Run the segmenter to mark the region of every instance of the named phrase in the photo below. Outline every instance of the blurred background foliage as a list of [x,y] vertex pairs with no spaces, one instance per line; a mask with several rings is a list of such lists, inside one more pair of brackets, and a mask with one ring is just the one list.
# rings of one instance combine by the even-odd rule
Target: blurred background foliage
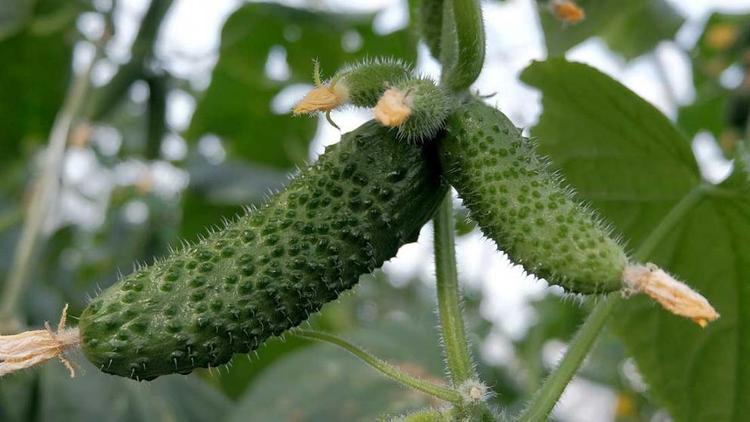
[[[23,223],[44,167],[45,147],[56,116],[77,77],[86,79],[89,89],[66,144],[57,194],[51,203],[24,279],[26,284],[15,318],[27,327],[39,327],[45,320],[56,321],[65,302],[70,304],[72,316],[80,313],[88,298],[140,263],[150,263],[182,240],[192,240],[283,186],[289,175],[311,158],[311,142],[321,129],[318,119],[291,118],[279,101],[280,93],[301,94],[311,82],[312,60],[318,57],[327,76],[345,63],[366,57],[391,56],[414,62],[418,56],[417,36],[413,24],[384,34],[374,29],[375,14],[341,13],[318,1],[241,4],[225,22],[209,83],[197,85],[165,66],[154,46],[165,17],[179,1],[151,0],[127,53],[114,53],[109,44],[119,29],[116,17],[128,0],[3,0],[0,9],[0,281],[5,282],[12,271]],[[78,358],[81,375],[72,381],[57,363],[0,380],[0,421],[242,421],[371,421],[384,414],[395,415],[434,404],[424,395],[404,390],[334,347],[291,338],[273,340],[249,356],[237,356],[229,367],[163,378],[147,385],[102,375]],[[312,327],[344,335],[413,374],[435,379],[443,375],[430,280],[393,281],[383,270],[362,278],[360,286],[308,322]],[[689,54],[696,95],[693,102],[680,107],[676,122],[689,138],[704,130],[714,134],[727,158],[745,154],[750,106],[750,15],[713,14]],[[538,389],[555,358],[587,314],[579,301],[552,294],[533,299],[534,323],[522,337],[504,339],[503,360],[484,352],[498,334],[482,309],[482,289],[467,285],[466,313],[484,380],[498,392],[493,400],[513,411],[521,408],[529,395]],[[590,37],[599,37],[625,61],[652,54],[660,41],[673,39],[684,20],[666,0],[579,0],[589,16],[580,26],[561,25],[541,1],[538,5],[539,20],[549,56],[560,56]],[[664,418],[660,405],[653,401],[619,340],[608,332],[599,342],[579,378],[609,388],[616,396],[614,418],[620,422]],[[170,123],[170,111],[180,102],[194,104],[195,110],[188,122]],[[86,68],[88,60],[111,70],[106,78],[91,78]],[[457,221],[461,237],[477,232],[462,212]],[[740,73],[744,81],[729,88],[722,80],[728,71]],[[96,21],[95,30],[85,30],[88,21]],[[280,60],[287,65],[279,69],[270,66]]]

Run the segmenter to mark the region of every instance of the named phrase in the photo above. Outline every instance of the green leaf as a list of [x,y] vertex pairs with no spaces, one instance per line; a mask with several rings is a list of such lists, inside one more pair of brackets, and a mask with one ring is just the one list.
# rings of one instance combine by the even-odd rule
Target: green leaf
[[[318,344],[294,353],[276,363],[262,373],[236,407],[228,420],[232,422],[249,420],[270,421],[297,420],[314,421],[370,421],[385,413],[396,415],[431,405],[437,404],[424,394],[408,390],[362,363],[345,351],[327,344]],[[407,319],[387,322],[376,328],[364,328],[344,335],[347,339],[351,339],[368,350],[415,375],[435,379],[442,373],[441,358],[431,317],[418,321]]]
[[549,56],[561,56],[569,49],[592,36],[600,36],[614,50],[629,60],[653,49],[659,41],[673,37],[681,25],[683,20],[670,4],[664,0],[630,0],[626,2],[619,0],[578,0],[577,3],[586,11],[586,19],[580,23],[567,25],[559,21],[545,8],[540,7],[540,16]]
[[31,16],[34,2],[31,0],[6,0],[0,4],[0,40],[1,40],[11,35],[24,26],[28,18]]
[[721,145],[728,157],[732,155],[736,141],[745,131],[748,117],[746,88],[740,87],[733,91],[722,84],[720,79],[722,74],[732,65],[747,70],[746,55],[750,34],[748,30],[750,23],[750,15],[731,15],[715,13],[709,18],[697,43],[691,52],[693,81],[696,88],[696,98],[692,104],[679,109],[678,124],[690,137],[701,131],[708,131],[721,141]]
[[687,320],[671,315],[644,297],[631,298],[616,310],[611,324],[636,361],[654,396],[663,403],[677,420],[741,421],[750,411],[750,382],[750,365],[744,359],[750,352],[750,328],[742,322],[750,320],[750,185],[741,171],[720,186],[703,188],[686,139],[655,108],[615,81],[587,65],[552,60],[531,65],[523,74],[523,80],[542,89],[544,111],[540,123],[532,132],[539,139],[541,152],[547,154],[584,199],[588,200],[627,240],[632,251],[658,226],[667,212],[681,199],[695,189],[707,189],[702,199],[686,212],[660,242],[649,260],[669,270],[706,296],[723,317],[704,330]]
[[25,27],[10,37],[0,39],[0,91],[3,99],[0,104],[0,166],[19,158],[36,144],[43,142],[47,136],[58,109],[62,103],[70,72],[72,49],[72,37],[74,28],[68,25],[72,20],[73,15],[67,5],[60,10],[49,11],[48,1],[36,5],[38,13],[31,17]]
[[[411,61],[415,58],[415,42],[406,29],[382,36],[372,30],[372,16],[350,15],[308,11],[279,5],[278,4],[246,4],[229,18],[223,30],[219,61],[214,70],[211,85],[200,101],[186,137],[193,142],[208,132],[222,137],[227,143],[228,153],[232,156],[267,165],[284,168],[303,163],[308,157],[308,144],[314,134],[317,123],[314,119],[271,113],[271,102],[282,89],[294,83],[312,84],[313,59],[318,58],[325,73],[329,75],[345,63],[364,57],[393,56]],[[270,51],[285,51],[289,70],[288,79],[281,81],[270,79],[264,71]],[[355,51],[344,47],[348,40],[361,41],[361,47]]]
[[174,376],[162,378],[149,383],[140,383],[125,379],[104,374],[83,360],[79,360],[83,366],[76,378],[70,379],[67,371],[57,362],[52,362],[41,370],[40,402],[39,407],[40,419],[47,422],[66,421],[89,422],[108,421],[115,422],[141,421],[146,422],[176,421],[197,422],[213,420],[221,420],[230,408],[229,400],[194,376],[184,377]]

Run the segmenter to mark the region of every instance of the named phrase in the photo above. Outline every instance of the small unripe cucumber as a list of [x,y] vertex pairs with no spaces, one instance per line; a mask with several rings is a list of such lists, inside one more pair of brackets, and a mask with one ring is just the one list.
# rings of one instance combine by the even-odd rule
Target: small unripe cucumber
[[409,77],[413,70],[401,60],[389,58],[379,58],[367,60],[349,65],[338,71],[331,79],[331,83],[345,87],[348,99],[351,104],[358,107],[373,107],[386,89]]
[[325,304],[356,284],[361,274],[368,273],[395,255],[401,245],[415,240],[423,224],[430,218],[447,189],[440,176],[436,151],[396,141],[388,129],[374,122],[369,122],[343,137],[340,143],[330,147],[313,166],[305,170],[261,208],[250,212],[199,242],[125,278],[92,301],[82,314],[79,325],[84,355],[105,372],[137,379],[149,380],[164,374],[189,372],[198,367],[214,367],[227,362],[234,353],[244,353],[255,349],[267,339],[301,323]]
[[431,80],[426,78],[411,78],[402,80],[386,91],[379,101],[374,110],[376,120],[387,126],[396,128],[399,138],[409,142],[420,142],[433,139],[438,132],[444,127],[445,121],[452,108],[453,99],[440,87]]
[[626,254],[607,228],[592,210],[574,199],[572,190],[564,185],[561,179],[548,168],[548,163],[536,154],[533,142],[525,137],[501,112],[473,98],[459,109],[448,119],[447,129],[439,144],[441,160],[449,181],[456,189],[485,235],[495,241],[499,249],[505,251],[513,262],[523,265],[527,271],[576,293],[597,293],[617,290],[622,287],[623,272],[628,262]]

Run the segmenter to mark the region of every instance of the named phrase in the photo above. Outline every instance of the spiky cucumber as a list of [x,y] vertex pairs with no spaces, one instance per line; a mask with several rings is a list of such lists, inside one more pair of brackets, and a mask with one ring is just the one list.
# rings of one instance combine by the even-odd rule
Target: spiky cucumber
[[507,253],[512,261],[522,265],[526,270],[570,291],[580,293],[595,293],[617,290],[623,286],[623,273],[629,261],[622,247],[610,235],[610,231],[591,209],[576,200],[573,193],[556,174],[549,170],[547,161],[539,156],[532,141],[524,137],[503,113],[473,98],[448,118],[447,129],[439,142],[440,157],[448,180],[456,189],[485,235],[494,240],[499,248]]
[[368,273],[395,255],[401,245],[415,240],[423,224],[430,218],[448,188],[441,181],[434,150],[398,142],[388,130],[374,122],[369,122],[343,137],[339,144],[329,147],[313,166],[303,171],[280,193],[259,209],[249,212],[203,240],[126,277],[92,301],[82,314],[79,325],[84,355],[105,372],[145,380],[172,373],[188,373],[199,367],[217,366],[227,362],[234,353],[245,353],[256,348],[267,339],[299,324],[357,282],[361,274]]
[[368,59],[348,65],[340,70],[331,78],[323,83],[320,77],[320,70],[316,62],[314,74],[316,87],[310,91],[292,108],[295,115],[323,112],[328,113],[344,105],[349,104],[359,107],[371,107],[375,105],[380,97],[386,89],[411,75],[412,68],[400,60],[391,58],[377,58],[375,59]]

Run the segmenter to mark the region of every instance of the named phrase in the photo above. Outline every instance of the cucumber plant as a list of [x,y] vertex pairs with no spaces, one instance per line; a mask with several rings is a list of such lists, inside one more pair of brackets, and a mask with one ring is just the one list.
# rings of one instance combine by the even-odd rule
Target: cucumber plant
[[[439,83],[414,73],[412,66],[391,58],[376,58],[348,65],[323,82],[317,61],[314,66],[315,87],[292,109],[294,114],[328,113],[346,105],[373,109],[374,119],[347,134],[267,202],[149,266],[139,268],[93,299],[81,314],[76,328],[66,328],[65,310],[57,330],[47,329],[0,337],[0,376],[59,357],[74,375],[65,353],[77,348],[104,373],[140,380],[224,365],[236,354],[254,351],[269,338],[286,334],[337,344],[396,381],[447,402],[443,407],[423,410],[394,419],[406,421],[492,421],[503,416],[487,402],[492,393],[477,374],[464,327],[455,259],[452,197],[447,188],[453,186],[480,228],[512,261],[570,293],[588,295],[645,293],[671,312],[704,326],[720,316],[706,299],[653,264],[641,264],[629,255],[607,224],[554,173],[531,141],[504,115],[468,90],[483,69],[485,48],[482,12],[478,0],[421,0],[418,8],[421,33],[430,51],[444,66]],[[372,271],[394,256],[403,244],[415,241],[424,223],[434,218],[438,307],[449,380],[446,385],[434,384],[402,372],[344,340],[323,333],[294,329],[325,305],[356,285],[361,275]],[[584,357],[613,305],[593,311],[571,353],[519,419],[527,420],[545,419]],[[572,1],[549,1],[556,16],[569,23],[579,22],[586,14]]]

